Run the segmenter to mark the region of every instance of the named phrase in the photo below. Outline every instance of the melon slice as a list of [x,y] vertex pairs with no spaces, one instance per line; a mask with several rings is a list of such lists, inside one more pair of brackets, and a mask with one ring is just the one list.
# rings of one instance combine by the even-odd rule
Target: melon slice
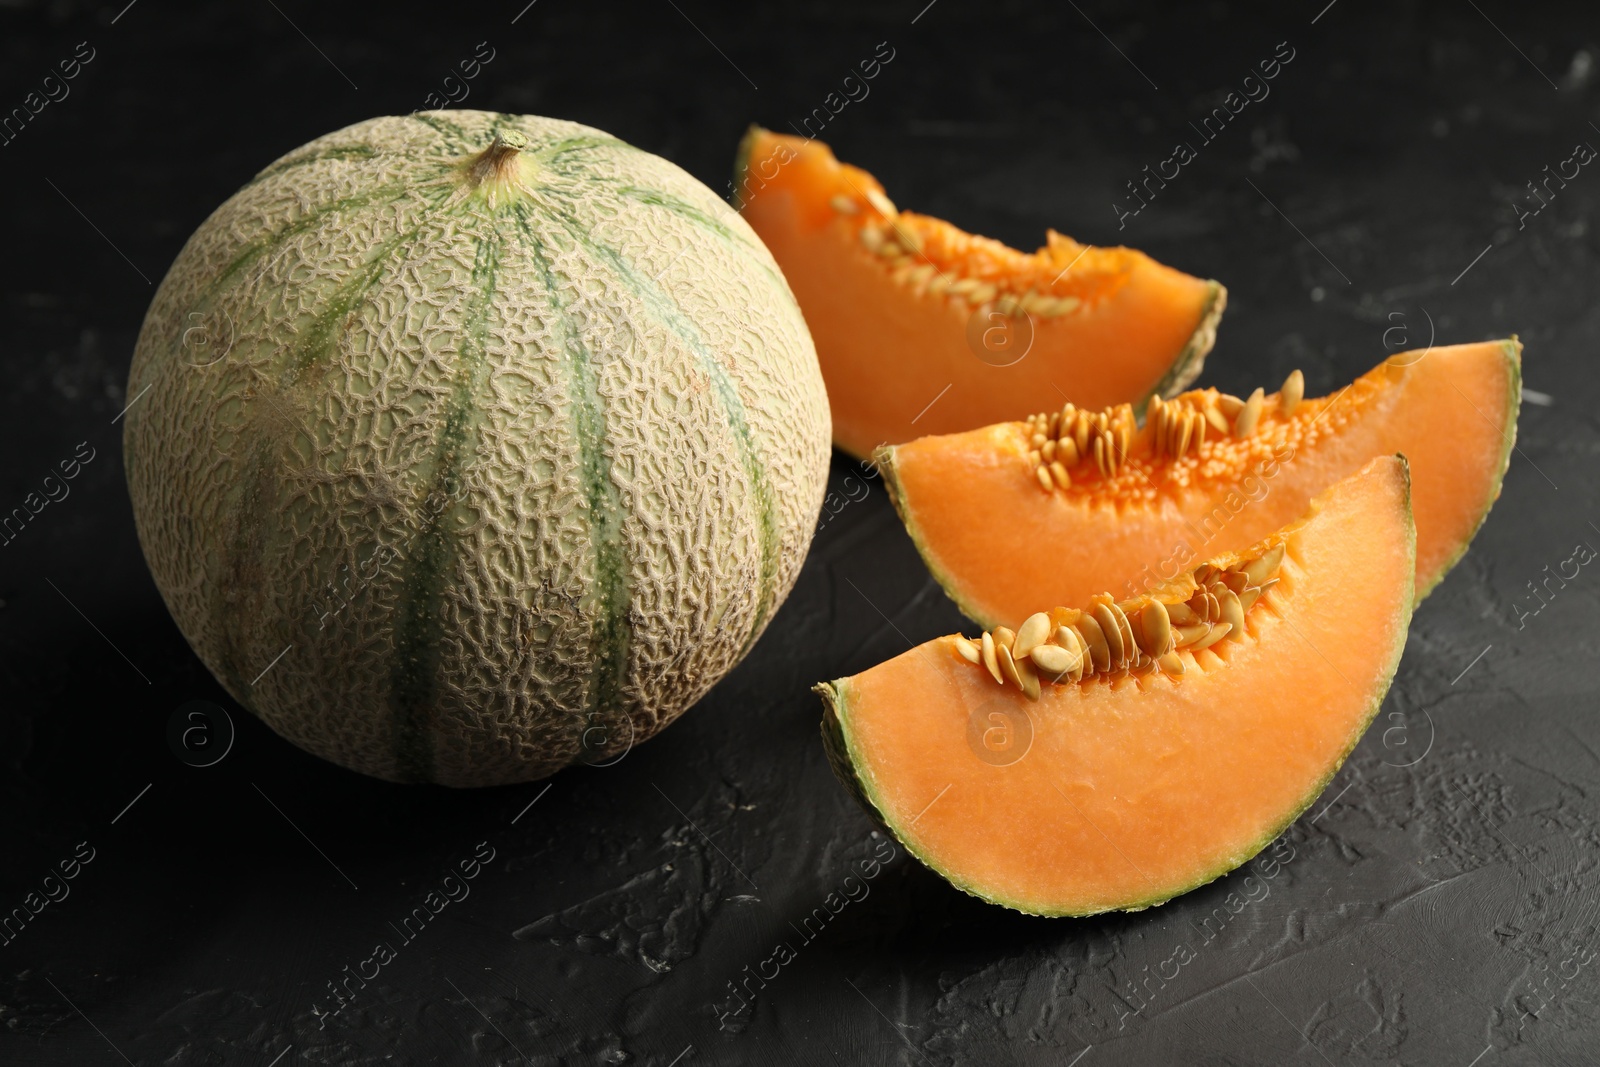
[[1040,916],[1085,915],[1155,906],[1237,868],[1274,839],[1319,795],[1374,716],[1398,666],[1412,610],[1414,540],[1404,459],[1381,456],[1316,499],[1307,515],[1241,553],[1223,556],[1139,598],[1118,603],[1102,594],[1081,610],[1058,608],[973,641],[957,636],[940,637],[860,674],[817,687],[825,703],[823,733],[835,771],[860,802],[921,861],[959,888],[988,901]]
[[933,573],[967,616],[985,625],[1021,617],[1043,603],[1077,604],[1101,589],[1129,598],[1215,554],[1247,546],[1301,514],[1314,494],[1378,456],[1403,452],[1410,464],[1417,531],[1417,594],[1424,597],[1461,556],[1498,496],[1514,440],[1520,400],[1520,344],[1515,339],[1399,353],[1330,397],[1302,399],[1303,377],[1295,371],[1280,393],[1241,400],[1208,388],[1152,405],[1141,429],[1128,406],[1097,412],[1074,408],[959,434],[921,439],[878,451],[893,503]]
[[872,174],[837,161],[826,144],[752,127],[741,145],[735,168],[736,195],[742,214],[771,249],[797,299],[815,342],[830,399],[835,445],[859,458],[886,442],[904,441],[920,433],[949,433],[1021,416],[1047,397],[1095,407],[1173,394],[1194,379],[1213,343],[1227,293],[1220,284],[1183,274],[1131,249],[1087,247],[1050,230],[1046,246],[1029,255],[941,220],[896,209]]

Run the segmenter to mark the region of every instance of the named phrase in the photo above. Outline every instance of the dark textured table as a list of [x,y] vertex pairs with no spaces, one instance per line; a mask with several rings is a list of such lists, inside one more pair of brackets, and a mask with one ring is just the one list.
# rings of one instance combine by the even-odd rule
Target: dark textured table
[[[0,740],[5,837],[0,914],[26,909],[0,942],[0,1062],[7,1064],[675,1064],[858,1063],[1579,1065],[1600,1061],[1600,724],[1595,721],[1599,576],[1590,569],[1530,592],[1600,533],[1595,497],[1600,173],[1538,187],[1583,142],[1600,145],[1600,25],[1578,7],[1508,3],[1231,5],[1060,5],[804,3],[736,14],[691,0],[608,7],[565,0],[352,10],[291,0],[221,5],[13,0],[0,6],[0,185],[4,190],[0,512],[21,505],[66,460],[77,475],[0,548]],[[1402,348],[1520,334],[1529,391],[1503,496],[1466,558],[1418,612],[1397,681],[1375,724],[1321,800],[1251,867],[1151,912],[1081,921],[1027,919],[963,896],[898,852],[826,926],[802,923],[862,860],[891,853],[827,771],[810,684],[863,669],[962,622],[924,570],[877,483],[825,523],[793,595],[751,657],[678,724],[617,762],[514,788],[461,792],[372,782],[300,753],[227,699],[176,632],[141,560],[121,471],[120,416],[132,343],[154,286],[191,229],[260,166],[314,136],[354,121],[440,102],[577,118],[673,159],[719,190],[744,125],[798,123],[882,46],[893,54],[869,89],[812,130],[882,178],[897,202],[1032,249],[1048,225],[1095,244],[1126,242],[1231,288],[1231,304],[1203,381],[1242,394],[1302,366],[1316,395]],[[168,743],[170,717],[194,699],[220,703],[238,731],[220,763],[186,766]],[[1137,214],[1125,186],[1181,143],[1195,155]],[[783,942],[795,953],[753,999],[731,995]],[[1221,132],[1198,128],[1231,89],[1255,94]],[[1274,56],[1282,62],[1265,95],[1243,80]],[[493,53],[470,82],[446,82],[459,60]],[[450,898],[427,922],[405,920],[435,890]]]

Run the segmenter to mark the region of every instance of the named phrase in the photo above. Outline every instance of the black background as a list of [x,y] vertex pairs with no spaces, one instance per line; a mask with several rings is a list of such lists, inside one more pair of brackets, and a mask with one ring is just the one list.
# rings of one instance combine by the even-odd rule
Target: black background
[[[1525,585],[1600,536],[1595,494],[1598,174],[1590,167],[1519,228],[1514,202],[1583,140],[1600,146],[1600,32],[1583,7],[1504,2],[1131,5],[793,3],[741,12],[691,0],[373,6],[258,0],[232,4],[21,2],[0,3],[0,109],[10,111],[85,40],[95,59],[0,152],[1,511],[10,511],[84,441],[96,458],[0,555],[0,753],[4,756],[0,912],[16,907],[84,840],[95,852],[61,899],[0,948],[0,1062],[8,1064],[805,1064],[824,1063],[1591,1064],[1599,1057],[1597,575],[1587,569],[1519,629]],[[608,768],[572,768],[546,783],[466,793],[369,781],[298,752],[225,698],[175,630],[140,558],[121,470],[119,415],[134,337],[154,287],[189,232],[260,167],[315,136],[365,117],[418,110],[482,41],[495,51],[463,105],[576,118],[672,159],[721,192],[746,123],[786,129],[886,41],[895,58],[821,133],[841,157],[876,172],[898,203],[1031,249],[1049,225],[1093,244],[1126,242],[1230,288],[1231,303],[1203,381],[1242,394],[1302,366],[1312,395],[1329,391],[1396,349],[1520,334],[1530,390],[1503,496],[1467,557],[1418,612],[1397,681],[1379,719],[1321,800],[1287,833],[1269,878],[1258,865],[1150,912],[1080,921],[1023,918],[961,895],[902,855],[743,1011],[720,1020],[715,1005],[874,847],[869,823],[831,779],[817,737],[813,682],[858,671],[962,623],[917,559],[877,483],[822,528],[795,592],[751,657],[675,727]],[[1112,203],[1137,176],[1284,40],[1296,56],[1255,102],[1120,233]],[[495,852],[478,879],[323,1028],[312,1006],[481,841]],[[168,716],[193,698],[220,702],[239,731],[227,758],[205,770],[183,765],[167,745]],[[854,466],[835,458],[836,490]]]

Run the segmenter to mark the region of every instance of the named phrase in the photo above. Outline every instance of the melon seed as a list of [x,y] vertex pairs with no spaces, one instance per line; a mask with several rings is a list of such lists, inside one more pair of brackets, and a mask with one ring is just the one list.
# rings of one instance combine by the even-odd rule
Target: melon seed
[[1056,643],[1073,654],[1075,664],[1072,668],[1071,681],[1076,682],[1081,680],[1086,669],[1092,671],[1092,665],[1088,663],[1089,655],[1088,650],[1077,631],[1067,624],[1057,627],[1055,635]]
[[1016,672],[1019,686],[1031,701],[1039,701],[1041,693],[1039,676],[1030,658],[1018,658],[1013,661],[1013,667]]
[[1285,416],[1292,415],[1304,396],[1304,376],[1300,369],[1296,369],[1289,374],[1280,391],[1279,397],[1280,409]]
[[1009,648],[1004,645],[997,644],[996,649],[997,660],[1004,678],[1021,689],[1024,685],[1018,672],[1016,663]]
[[1125,649],[1120,625],[1112,613],[1114,607],[1103,602],[1095,605],[1091,611],[1105,639],[1109,651],[1108,670],[1120,669],[1126,661],[1131,650]]
[[1058,442],[1057,455],[1058,460],[1065,466],[1070,467],[1076,465],[1082,458],[1073,438],[1069,436],[1062,436]]
[[1203,409],[1203,415],[1209,425],[1219,433],[1225,435],[1230,432],[1229,423],[1222,413],[1214,406],[1207,405]]
[[985,305],[994,298],[997,290],[993,284],[982,283],[971,290],[968,296],[969,302],[979,306]]
[[984,665],[996,682],[1003,684],[1004,680],[998,664],[995,641],[989,632],[984,632],[981,637],[981,654]]
[[981,651],[978,645],[962,636],[957,635],[954,642],[956,649],[963,659],[975,665],[981,661]]
[[1242,571],[1251,586],[1259,586],[1276,573],[1282,562],[1285,552],[1285,544],[1281,542],[1244,566]]
[[897,216],[898,212],[895,206],[884,193],[876,189],[868,188],[865,193],[866,198],[873,207],[886,217],[891,219]]
[[1058,488],[1066,489],[1071,483],[1069,472],[1060,462],[1052,462],[1049,467],[1052,476]]
[[1144,652],[1153,657],[1159,657],[1170,651],[1171,630],[1169,613],[1162,601],[1153,599],[1139,612],[1139,625],[1135,635],[1140,638],[1139,645]]
[[1113,614],[1113,618],[1118,624],[1124,650],[1124,667],[1137,660],[1141,653],[1136,642],[1132,624],[1122,605],[1112,604],[1108,606]]
[[1196,622],[1198,618],[1190,607],[1184,603],[1165,604],[1171,625],[1179,626],[1188,626]]
[[1269,590],[1278,583],[1278,579],[1275,578],[1259,586],[1251,587],[1244,594],[1240,594],[1241,605],[1246,612]]
[[1057,446],[1056,441],[1045,436],[1036,434],[1035,438],[1041,442],[1037,446],[1044,461],[1048,463],[1056,460]]
[[891,224],[899,243],[914,253],[921,253],[925,243],[920,233],[896,222]]
[[1040,611],[1028,617],[1018,628],[1012,650],[1015,657],[1019,659],[1028,656],[1033,649],[1048,640],[1051,628],[1049,615]]
[[1111,668],[1110,649],[1104,632],[1092,614],[1086,614],[1073,625],[1089,653],[1090,660],[1097,673],[1108,673]]
[[1221,607],[1221,620],[1230,625],[1236,636],[1242,636],[1244,629],[1244,613],[1242,605],[1237,595],[1228,589],[1219,599]]
[[1220,576],[1220,580],[1225,587],[1236,594],[1240,594],[1251,584],[1245,573],[1238,571],[1229,571]]
[[1044,677],[1054,681],[1071,672],[1077,663],[1078,658],[1072,651],[1057,645],[1043,644],[1032,649],[1029,657]]
[[1245,401],[1231,394],[1219,393],[1216,398],[1216,405],[1223,417],[1230,420],[1235,418],[1245,405]]
[[1264,402],[1264,390],[1258,386],[1252,393],[1236,417],[1234,428],[1234,435],[1242,438],[1249,436],[1256,429]]
[[864,225],[859,232],[859,238],[864,247],[871,251],[876,252],[880,251],[884,243],[884,236],[880,227],[873,225]]
[[1051,475],[1047,467],[1041,465],[1036,468],[1036,477],[1042,489],[1047,493],[1052,491],[1054,487]]
[[1186,669],[1183,659],[1174,651],[1169,651],[1159,656],[1156,661],[1161,671],[1169,677],[1177,677],[1183,675]]
[[1206,623],[1201,621],[1191,624],[1178,626],[1173,632],[1177,648],[1187,648],[1208,635],[1211,631],[1211,627]]
[[1187,648],[1192,653],[1200,651],[1210,647],[1228,635],[1232,629],[1231,624],[1224,622],[1215,625],[1210,628],[1209,633]]
[[1174,458],[1181,458],[1188,449],[1193,431],[1192,422],[1185,416],[1178,429],[1178,437],[1176,446],[1173,451]]
[[1091,430],[1089,419],[1086,412],[1078,412],[1075,421],[1073,435],[1077,452],[1086,459],[1089,455],[1088,443]]

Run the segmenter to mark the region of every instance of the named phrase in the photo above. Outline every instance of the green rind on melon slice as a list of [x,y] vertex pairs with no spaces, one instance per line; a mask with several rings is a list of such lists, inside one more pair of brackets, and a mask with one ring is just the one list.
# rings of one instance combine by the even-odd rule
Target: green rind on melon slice
[[1520,358],[1522,346],[1515,334],[1499,346],[1504,357],[1509,401],[1503,426],[1499,430],[1503,445],[1498,466],[1494,470],[1489,490],[1484,499],[1481,511],[1468,536],[1462,540],[1444,565],[1426,586],[1419,585],[1416,594],[1417,605],[1430,594],[1468,551],[1474,538],[1485,522],[1494,504],[1498,501],[1516,442],[1516,435],[1522,397],[1521,364]]
[[1155,387],[1138,402],[1137,410],[1142,413],[1152,396],[1171,397],[1184,390],[1197,378],[1203,369],[1206,357],[1214,346],[1219,325],[1227,304],[1227,290],[1216,280],[1207,281],[1208,294],[1200,320],[1190,340]]
[[883,445],[876,450],[872,459],[883,480],[891,504],[931,575],[964,616],[987,626],[1000,624],[987,618],[986,613],[964,595],[964,586],[957,576],[940,565],[937,554],[930,550],[929,542],[906,503],[895,460],[896,445]]
[[[1336,759],[1330,761],[1326,772],[1308,784],[1304,794],[1268,825],[1267,829],[1221,862],[1196,872],[1193,877],[1144,896],[1135,896],[1116,906],[1086,910],[1034,906],[994,890],[939,863],[917,841],[910,828],[928,809],[907,821],[896,816],[858,741],[852,722],[854,695],[849,677],[813,687],[823,701],[822,736],[830,767],[848,794],[883,828],[923,864],[962,891],[984,901],[1026,914],[1044,917],[1080,918],[1115,911],[1135,912],[1158,906],[1224,876],[1246,864],[1280,836],[1321,796],[1378,714],[1402,659],[1414,603],[1409,596],[1393,596],[1392,639],[1382,652],[1376,685]],[[1409,505],[1410,472],[1403,456],[1397,456],[1406,491],[1399,519],[1408,560],[1414,569],[1416,536]],[[1137,696],[1133,696],[1128,714],[1137,714]],[[1019,701],[1024,698],[1012,688],[1007,691]],[[927,649],[938,644],[937,640],[921,647]]]
[[850,753],[846,730],[842,721],[847,715],[847,678],[828,683],[823,683],[813,687],[813,691],[821,697],[824,707],[821,732],[825,752],[831,769],[837,779],[851,797],[875,822],[888,831],[889,825],[864,780],[864,776],[870,778],[870,773],[858,774]]

